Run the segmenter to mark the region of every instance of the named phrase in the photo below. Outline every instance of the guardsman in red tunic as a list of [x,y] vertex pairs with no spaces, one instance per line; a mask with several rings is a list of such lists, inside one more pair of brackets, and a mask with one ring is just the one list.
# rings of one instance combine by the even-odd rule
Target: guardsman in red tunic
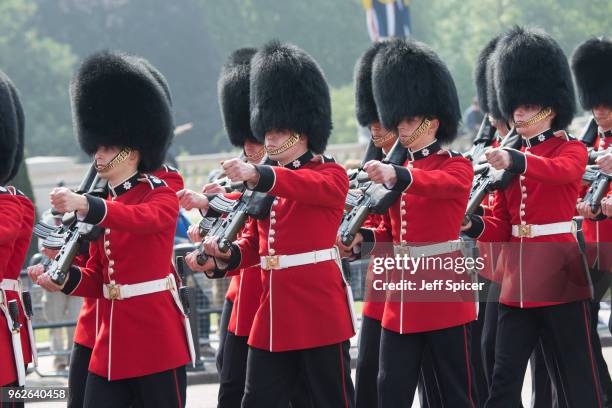
[[[227,333],[223,341],[221,361],[222,363],[219,371],[220,381],[218,404],[220,408],[240,407],[245,387],[248,346],[247,342],[256,312],[259,307],[262,290],[261,269],[258,265],[253,267],[241,269],[227,274],[233,276],[226,298],[229,302],[224,305],[224,311],[229,304],[229,315],[227,319]],[[232,144],[242,149],[248,163],[257,164],[261,163],[265,155],[264,147],[252,134],[250,123],[250,106],[249,89],[250,61],[257,50],[253,48],[241,48],[232,53],[222,68],[218,82],[219,102],[226,131]],[[203,213],[208,203],[206,197],[190,191],[179,192],[180,204],[188,209],[197,208]],[[257,231],[257,222],[249,218],[243,230]],[[201,238],[198,234],[193,241],[200,242]]]
[[[183,407],[185,403],[186,375],[184,366],[190,359],[190,349],[183,310],[178,295],[176,278],[172,263],[174,234],[178,215],[178,200],[174,191],[163,181],[148,173],[161,167],[173,130],[171,106],[168,102],[167,91],[157,80],[157,75],[148,69],[149,64],[141,58],[114,52],[101,52],[88,57],[80,67],[72,83],[71,92],[74,120],[79,141],[84,151],[94,156],[99,175],[109,181],[109,196],[106,200],[88,195],[81,196],[61,187],[51,193],[51,204],[61,212],[75,211],[83,222],[99,226],[104,229],[103,237],[90,245],[90,257],[85,267],[71,267],[67,280],[61,289],[66,294],[99,299],[98,310],[100,324],[91,357],[83,405],[90,407],[127,407],[137,403],[149,407]],[[58,290],[47,274],[33,276],[47,290]]]
[[488,162],[496,169],[506,169],[517,175],[505,190],[497,192],[491,215],[475,216],[463,227],[468,235],[485,242],[505,242],[497,264],[503,274],[499,309],[494,372],[487,407],[516,407],[520,402],[522,383],[528,359],[540,338],[546,354],[550,353],[558,368],[562,387],[568,406],[601,407],[601,396],[597,370],[590,341],[588,300],[591,294],[588,278],[575,236],[572,220],[587,157],[585,148],[579,141],[554,133],[565,128],[572,120],[575,109],[574,91],[567,59],[558,44],[545,32],[515,27],[501,37],[495,56],[496,71],[495,80],[500,108],[505,118],[512,121],[523,138],[523,146],[520,150],[494,149],[486,154]]
[[[21,161],[23,145],[20,146],[19,135],[22,124],[18,116],[19,102],[13,84],[4,73],[0,71],[0,286],[7,275],[9,263],[13,255],[15,243],[20,241],[23,213],[22,206],[19,199],[3,186],[14,176],[14,164]],[[0,288],[0,387],[16,387],[23,386],[25,381],[25,366],[23,353],[17,349],[23,344],[20,334],[13,330],[14,326],[8,307],[9,296],[4,288]]]
[[[576,80],[579,97],[583,109],[591,111],[598,126],[597,136],[592,147],[595,152],[603,155],[595,160],[602,171],[612,174],[612,77],[609,70],[612,66],[612,40],[605,38],[592,38],[581,44],[575,51],[572,57],[572,68]],[[584,217],[582,228],[584,232],[592,281],[594,288],[594,298],[591,304],[591,337],[596,360],[599,368],[600,377],[605,401],[604,405],[612,404],[612,382],[607,365],[603,357],[598,331],[598,317],[601,299],[609,288],[612,278],[612,221],[600,212],[594,215],[588,202],[579,202],[577,206],[578,213]],[[608,154],[603,153],[608,149]]]
[[[365,295],[358,345],[358,352],[355,385],[355,403],[357,408],[377,407],[377,385],[379,350],[381,323],[385,304],[384,299],[374,299],[371,291],[367,291]],[[372,141],[377,148],[381,148],[384,155],[390,151],[397,139],[395,132],[385,128],[380,123],[372,89],[372,64],[378,51],[385,46],[386,42],[376,42],[360,57],[355,68],[355,92],[356,114],[359,125],[370,129]],[[375,228],[382,222],[383,216],[376,214],[370,214],[363,227]],[[368,267],[366,278],[366,288],[370,288],[369,282],[374,278],[372,271],[372,263]],[[350,252],[342,255],[351,256]]]
[[[501,290],[501,276],[496,273],[496,265],[500,250],[500,246],[490,242],[477,242],[480,257],[484,259],[484,266],[479,272],[481,280],[488,283],[480,294],[479,315],[478,322],[482,324],[482,334],[478,336],[478,330],[474,326],[472,335],[482,344],[472,345],[481,349],[482,364],[474,362],[476,372],[482,371],[486,379],[486,389],[479,384],[478,391],[482,404],[487,399],[493,375],[497,327],[499,295]],[[496,66],[494,53],[500,36],[498,35],[488,42],[479,55],[475,72],[476,85],[478,100],[485,102],[481,109],[488,114],[491,125],[498,129],[491,147],[496,149],[510,132],[510,126],[508,122],[500,111],[494,79]],[[551,406],[559,397],[564,398],[556,386],[559,382],[557,375],[551,377],[548,372],[545,359],[549,357],[544,355],[541,344],[537,344],[530,359],[530,363],[532,382],[532,399],[531,403],[533,408],[546,408]],[[482,204],[482,211],[480,215],[491,215],[495,194],[492,192],[485,197]],[[476,358],[476,347],[471,355]],[[561,399],[560,406],[564,406]]]
[[[31,239],[35,215],[34,205],[25,195],[13,186],[8,186],[7,190],[18,199],[22,210],[22,224],[17,238],[14,243],[12,254],[9,258],[4,278],[0,284],[0,288],[4,291],[7,301],[16,300],[18,305],[20,320],[22,327],[20,331],[22,342],[21,347],[23,354],[23,359],[26,366],[32,362],[37,363],[35,341],[30,318],[25,312],[25,308],[23,300],[23,286],[19,278],[27,253]],[[23,161],[24,146],[25,117],[18,93],[13,84],[9,82],[9,87],[13,98],[18,127],[18,137],[17,152],[8,180],[14,179]]]
[[[390,165],[375,160],[365,164],[370,179],[402,194],[389,211],[387,221],[374,230],[363,228],[351,245],[373,243],[375,248],[393,245],[395,256],[419,260],[449,259],[453,265],[457,259],[463,259],[460,253],[459,230],[469,194],[473,173],[471,163],[459,154],[443,149],[441,145],[452,141],[456,135],[460,114],[458,99],[454,83],[446,66],[433,51],[423,44],[414,41],[394,40],[376,55],[373,68],[373,91],[382,124],[389,129],[397,129],[401,143],[410,150],[405,166]],[[430,351],[442,402],[445,406],[474,407],[478,404],[470,358],[470,324],[477,317],[472,293],[448,294],[442,289],[428,294],[421,285],[437,277],[457,283],[471,283],[470,278],[452,269],[446,271],[432,262],[432,268],[418,266],[409,271],[404,264],[395,266],[393,287],[387,287],[387,298],[383,315],[380,345],[380,364],[378,380],[378,407],[404,407],[412,404],[424,356]],[[406,281],[417,289],[413,292],[405,285]]]
[[236,181],[245,181],[250,189],[275,196],[269,216],[257,222],[257,230],[234,242],[229,259],[217,249],[215,237],[207,237],[204,250],[218,259],[210,260],[201,270],[224,268],[223,257],[228,261],[227,269],[231,270],[260,265],[263,288],[260,307],[257,311],[249,337],[248,367],[243,407],[279,407],[288,405],[294,388],[303,377],[311,394],[313,405],[319,407],[354,407],[354,390],[350,374],[349,340],[354,334],[350,289],[342,273],[338,248],[334,246],[344,207],[348,184],[346,171],[338,164],[324,162],[319,155],[324,152],[331,130],[331,109],[328,85],[317,63],[305,52],[295,46],[271,42],[258,51],[251,61],[250,90],[251,127],[254,135],[265,147],[270,159],[279,162],[278,166],[252,165],[233,158],[222,165],[228,177]]
[[[74,342],[70,360],[68,384],[70,391],[67,404],[68,408],[79,408],[83,406],[83,400],[91,355],[100,324],[98,309],[99,299],[85,297],[78,318],[73,340]],[[150,174],[164,181],[172,190],[177,192],[183,188],[183,180],[178,170],[168,165],[165,165]],[[85,242],[82,246],[80,254],[75,258],[73,265],[80,267],[85,267],[89,256],[89,242]],[[38,264],[28,267],[28,272],[32,277],[44,271],[44,265]],[[43,249],[43,254],[53,260],[59,251]]]

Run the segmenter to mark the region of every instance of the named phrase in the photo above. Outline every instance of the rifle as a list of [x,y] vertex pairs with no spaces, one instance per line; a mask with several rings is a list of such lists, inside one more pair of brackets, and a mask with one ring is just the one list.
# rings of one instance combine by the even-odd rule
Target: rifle
[[[210,200],[209,207],[209,212],[212,207],[215,216],[207,216],[199,223],[200,233],[203,238],[207,235],[218,237],[217,242],[219,250],[225,253],[229,251],[231,244],[235,239],[249,217],[257,219],[262,219],[268,216],[274,197],[264,193],[257,192],[247,189],[244,183],[240,183],[240,190],[241,194],[239,198],[234,200],[220,195],[216,195]],[[198,264],[203,265],[207,260],[209,256],[203,252],[203,242],[197,247],[198,253],[197,259]],[[271,166],[272,162],[268,159],[264,163]],[[223,276],[212,276],[206,275],[212,278],[221,277]]]
[[481,157],[486,147],[490,146],[493,142],[497,130],[490,122],[488,115],[485,115],[482,121],[479,129],[474,139],[472,148],[464,154],[464,157],[468,159],[473,162]]
[[176,257],[177,274],[179,275],[180,281],[178,290],[180,299],[182,304],[185,315],[188,316],[190,315],[191,311],[189,300],[190,293],[189,288],[186,283],[187,282],[186,278],[184,258],[181,256]]
[[372,139],[370,140],[364,157],[358,169],[353,169],[346,171],[349,178],[349,184],[353,183],[356,179],[358,175],[363,169],[364,166],[368,161],[375,160],[381,161],[383,158],[383,153],[382,148],[376,147]]
[[[56,285],[62,286],[67,278],[69,270],[75,258],[78,254],[80,248],[84,241],[94,241],[100,237],[103,231],[101,227],[88,224],[78,221],[75,213],[66,213],[62,218],[63,230],[64,238],[63,243],[56,257],[51,263],[46,271]],[[96,174],[93,179],[88,180],[89,172],[86,178],[77,191],[84,191],[86,182],[90,185],[86,193],[95,194],[101,194],[100,186],[106,185],[106,181],[104,181]],[[105,191],[103,187],[101,191]]]
[[[39,222],[34,226],[33,233],[39,238],[43,240],[42,245],[46,248],[54,250],[59,250],[65,243],[68,238],[68,232],[70,225],[74,224],[76,218],[74,213],[64,214],[58,213],[56,210],[52,209],[53,216],[62,216],[62,222],[60,226],[49,225],[43,222]],[[86,193],[100,197],[105,198],[107,194],[107,182],[99,177],[97,175],[95,164],[94,162],[88,170],[80,185],[75,191],[78,194],[84,194]]]
[[[396,191],[390,190],[380,184],[375,183],[370,180],[365,172],[361,171],[354,179],[355,189],[347,194],[345,206],[346,210],[339,228],[339,233],[341,241],[344,245],[349,245],[354,240],[355,236],[367,218],[369,214],[382,214],[386,212],[396,200],[400,197],[401,193]],[[398,139],[386,158],[383,162],[400,166],[404,164],[407,158],[407,149],[403,147]]]
[[588,154],[588,164],[594,164],[596,159],[607,151],[602,151],[604,152],[595,150],[594,145],[598,132],[598,126],[593,116],[591,118],[585,126],[582,131],[582,135],[579,139],[587,146]]
[[[496,170],[488,164],[485,164],[475,167],[475,176],[469,198],[466,211],[466,217],[472,215],[481,204],[485,196],[492,191],[506,188],[515,175],[506,170]],[[500,147],[509,147],[515,149],[520,148],[522,141],[520,135],[513,128],[501,143]]]
[[580,139],[585,145],[589,146],[593,146],[597,137],[598,131],[598,126],[594,118],[592,116],[582,130]]
[[607,193],[610,187],[610,183],[612,179],[612,175],[601,172],[598,166],[594,165],[588,165],[582,179],[586,182],[591,184],[586,194],[583,199],[583,202],[589,203],[593,213],[597,213],[601,207],[601,200]]

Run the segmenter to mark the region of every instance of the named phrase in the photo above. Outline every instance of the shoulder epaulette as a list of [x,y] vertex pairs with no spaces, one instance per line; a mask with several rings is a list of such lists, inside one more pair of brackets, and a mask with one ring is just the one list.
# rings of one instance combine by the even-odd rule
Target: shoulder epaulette
[[8,186],[7,189],[10,194],[17,196],[24,196],[25,198],[25,194],[14,186]]
[[175,173],[179,173],[179,170],[176,168],[170,165],[165,164],[163,167],[167,172]]
[[158,188],[161,187],[167,187],[167,186],[166,182],[162,180],[155,176],[149,174],[145,174],[143,175],[143,179],[147,181],[152,189]]
[[449,157],[454,157],[463,156],[460,152],[448,149],[442,149],[438,151],[438,154],[445,154],[445,153],[449,155]]

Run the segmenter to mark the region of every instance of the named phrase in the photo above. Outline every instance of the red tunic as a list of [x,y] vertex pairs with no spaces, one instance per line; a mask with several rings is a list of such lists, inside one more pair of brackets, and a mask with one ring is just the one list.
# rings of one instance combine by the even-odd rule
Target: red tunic
[[[268,218],[257,221],[258,236],[246,235],[237,241],[241,257],[238,268],[247,268],[260,264],[260,256],[274,255],[291,255],[333,248],[343,213],[348,186],[348,180],[345,170],[337,164],[302,160],[306,155],[292,163],[300,163],[297,169],[282,167],[257,166],[262,176],[256,189],[277,197]],[[256,314],[248,342],[250,346],[271,351],[283,351],[305,349],[334,344],[347,340],[355,334],[341,270],[338,263],[332,260],[317,263],[272,270],[262,270],[263,291],[260,306]]]
[[234,304],[239,291],[240,281],[241,275],[236,275],[231,278],[230,283],[227,290],[225,298],[230,301]]
[[[586,218],[583,223],[583,228],[585,239],[587,243],[587,249],[589,265],[593,266],[598,259],[600,269],[612,272],[612,218],[608,218],[598,221],[594,221]],[[603,140],[600,134],[595,143],[594,147],[599,151],[606,149],[612,145],[612,137],[607,137]],[[587,189],[584,190],[585,194]]]
[[[98,331],[100,321],[97,307],[98,299],[90,298],[83,298],[83,304],[77,322],[76,328],[74,334],[74,342],[88,348],[93,349]],[[184,185],[182,177],[177,170],[169,166],[164,166],[151,174],[165,181],[168,186],[176,192],[182,189]],[[86,265],[88,255],[80,255],[75,260],[74,265],[81,267]]]
[[[414,154],[420,159],[406,162],[411,168],[395,166],[398,173],[398,181],[394,189],[402,190],[401,198],[389,209],[389,222],[383,222],[380,227],[374,230],[375,250],[377,246],[387,243],[414,245],[439,243],[458,239],[460,228],[464,215],[473,176],[472,164],[466,159],[445,150],[441,150],[435,143]],[[402,334],[431,331],[466,324],[476,318],[476,307],[474,301],[466,301],[464,296],[451,297],[446,293],[441,292],[435,295],[444,297],[444,301],[417,301],[424,294],[400,290],[392,294],[388,293],[382,323],[383,328]],[[420,276],[427,280],[431,277],[456,280],[461,279],[470,280],[467,276],[450,271],[417,269],[412,276],[420,288]],[[463,257],[458,250],[441,256],[455,259]],[[398,279],[407,279],[410,275],[403,270],[395,271]]]
[[[237,282],[236,294],[234,301],[229,323],[228,330],[236,336],[249,336],[254,320],[255,316],[260,305],[263,288],[262,283],[261,267],[259,265],[248,268],[241,269],[238,274],[232,278],[232,283]],[[246,235],[248,236],[257,235],[257,221],[250,218],[247,222],[241,235]]]
[[[0,186],[0,282],[4,277],[7,270],[8,261],[12,255],[14,243],[18,239],[22,221],[22,212],[21,205],[18,199],[12,195],[4,188]],[[0,313],[0,360],[2,364],[0,371],[0,386],[11,384],[17,381],[17,376],[12,345],[12,339],[4,313]],[[2,307],[6,307],[6,300],[2,293]]]
[[[10,187],[9,189],[20,202],[22,211],[22,223],[19,231],[19,235],[14,243],[12,255],[9,259],[6,272],[3,278],[18,280],[26,257],[32,236],[32,232],[35,216],[35,211],[34,206],[30,199],[14,188]],[[8,300],[18,300],[18,303],[22,326],[21,334],[22,342],[22,349],[26,365],[32,362],[32,353],[27,325],[27,317],[25,313],[19,292],[7,291],[6,294]]]
[[[372,284],[374,277],[373,270],[372,272],[373,265],[370,261],[366,274],[365,290],[366,292],[363,307],[363,315],[381,322],[384,311],[385,303],[383,299],[376,299],[376,295],[372,293]],[[383,218],[388,215],[374,214],[370,214],[363,226],[365,228],[376,228],[383,222]],[[384,254],[378,254],[378,256],[384,256]]]
[[[505,190],[497,192],[491,216],[484,216],[484,228],[477,239],[484,242],[510,242],[503,245],[497,266],[498,272],[503,276],[500,302],[506,305],[525,308],[559,304],[588,298],[590,293],[582,260],[575,237],[572,233],[565,233],[532,237],[513,237],[511,231],[512,225],[539,225],[571,221],[573,216],[587,159],[586,149],[581,142],[554,136],[547,138],[544,133],[530,139],[531,148],[522,147],[520,151],[508,149],[518,163],[524,157],[524,164],[517,170],[523,173],[514,179]],[[536,143],[540,135],[544,141]]]
[[178,215],[178,200],[174,191],[162,181],[152,176],[138,180],[138,174],[111,191],[111,196],[106,200],[89,198],[89,213],[84,221],[105,228],[104,238],[90,244],[90,257],[85,268],[73,268],[63,291],[72,295],[98,298],[100,326],[93,350],[89,370],[110,380],[138,377],[171,369],[184,365],[190,360],[183,322],[183,317],[170,292],[166,291],[120,300],[108,300],[103,297],[103,285],[112,281],[118,284],[135,284],[164,278],[175,273],[172,263],[174,234]]

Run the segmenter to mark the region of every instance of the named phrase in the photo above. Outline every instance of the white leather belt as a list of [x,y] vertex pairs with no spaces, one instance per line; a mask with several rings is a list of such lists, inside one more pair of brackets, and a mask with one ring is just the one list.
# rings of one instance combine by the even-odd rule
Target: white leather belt
[[411,258],[428,257],[454,252],[462,249],[463,241],[459,240],[454,240],[445,242],[421,246],[398,245],[394,245],[394,255],[406,255]]
[[561,222],[538,225],[533,224],[516,225],[512,225],[512,234],[514,237],[525,238],[531,238],[539,236],[553,235],[567,233],[574,233],[576,228],[574,221]]
[[8,279],[4,278],[0,284],[0,289],[2,289],[6,291],[10,291],[21,292],[21,288],[20,281],[18,280],[12,279]]
[[262,269],[268,270],[289,268],[290,267],[311,264],[331,260],[340,260],[339,253],[336,247],[298,254],[286,255],[262,256],[260,265]]
[[103,285],[103,294],[106,299],[111,300],[121,300],[153,293],[172,290],[174,282],[171,275],[169,275],[165,278],[160,279],[134,284],[116,284],[112,283]]

